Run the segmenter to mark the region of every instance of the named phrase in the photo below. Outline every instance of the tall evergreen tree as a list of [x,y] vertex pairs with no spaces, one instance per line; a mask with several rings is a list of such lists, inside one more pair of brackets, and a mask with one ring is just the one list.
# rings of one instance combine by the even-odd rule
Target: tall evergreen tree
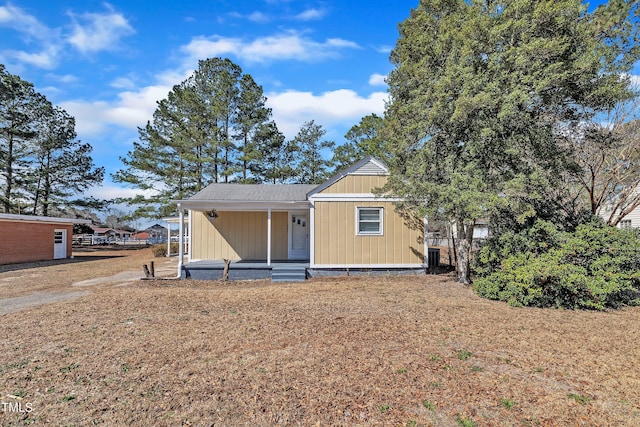
[[[547,187],[555,187],[554,176],[560,176],[566,163],[557,140],[560,125],[585,119],[602,110],[611,101],[629,96],[628,81],[622,77],[637,59],[637,28],[631,20],[636,2],[620,0],[599,7],[591,14],[579,0],[536,1],[532,0],[424,0],[400,26],[400,37],[391,56],[396,67],[389,76],[391,101],[387,108],[385,133],[394,150],[390,165],[392,174],[386,189],[403,198],[421,214],[452,222],[456,231],[457,273],[459,282],[470,283],[470,252],[475,221],[509,201],[510,189],[531,176],[543,176],[541,194]],[[523,217],[536,213],[523,211]]]
[[38,134],[34,140],[34,144],[32,164],[30,168],[32,179],[30,190],[33,214],[48,215],[53,212],[63,212],[67,206],[73,204],[70,197],[81,193],[87,189],[102,182],[104,175],[104,167],[95,167],[91,155],[92,145],[76,140],[75,121],[66,111],[47,102],[39,118]]
[[[245,162],[251,162],[252,137],[257,125],[271,113],[264,105],[265,101],[261,87],[256,84],[250,76],[242,74],[241,68],[228,59],[213,58],[200,61],[193,75],[172,89],[167,98],[159,102],[152,120],[143,128],[139,128],[140,140],[126,156],[121,159],[125,167],[114,174],[114,181],[129,184],[140,189],[154,191],[152,196],[140,196],[127,200],[131,203],[140,205],[135,215],[158,216],[170,214],[174,209],[170,200],[186,198],[213,182],[228,182],[235,179],[238,173],[245,174]],[[240,140],[241,152],[233,141]]]
[[384,123],[384,119],[376,114],[372,114],[362,118],[359,124],[351,127],[345,136],[347,142],[337,147],[334,152],[332,161],[336,172],[345,168],[351,165],[357,161],[369,155],[384,161],[388,154],[388,149],[385,144],[382,134]]
[[75,120],[65,110],[54,106],[43,96],[35,91],[32,84],[6,72],[4,66],[0,65],[0,186],[2,190],[1,203],[4,212],[15,212],[48,215],[61,213],[84,202],[80,199],[73,200],[72,196],[80,197],[82,192],[92,186],[103,182],[104,168],[96,168],[91,157],[92,148],[90,144],[82,143],[76,139]]
[[306,184],[320,184],[328,178],[331,162],[327,160],[323,151],[326,150],[332,151],[335,145],[334,141],[322,140],[326,132],[321,125],[316,125],[312,119],[311,121],[304,123],[298,133],[291,142],[292,149],[296,150],[298,155],[298,160],[295,171],[295,178],[296,182]]
[[264,97],[262,87],[256,84],[251,75],[243,75],[240,81],[240,88],[236,127],[237,131],[235,136],[239,143],[238,146],[239,155],[237,168],[239,173],[239,181],[244,182],[255,181],[255,178],[250,176],[250,170],[249,166],[259,158],[262,154],[257,149],[255,138],[260,126],[265,124],[271,115],[271,110],[265,106],[266,97]]
[[295,173],[293,166],[296,152],[290,142],[286,140],[284,134],[279,131],[275,122],[270,122],[259,125],[254,136],[254,140],[255,148],[251,150],[254,154],[253,160],[249,165],[253,182],[263,183],[272,183],[272,184],[289,182],[293,177]]
[[27,160],[30,152],[29,147],[37,134],[34,128],[34,113],[46,100],[40,95],[35,92],[32,84],[23,80],[18,76],[8,73],[4,66],[0,63],[0,174],[2,191],[0,195],[0,205],[5,213],[11,213],[18,209],[17,200],[27,196],[19,191],[24,184],[23,174],[29,165]]

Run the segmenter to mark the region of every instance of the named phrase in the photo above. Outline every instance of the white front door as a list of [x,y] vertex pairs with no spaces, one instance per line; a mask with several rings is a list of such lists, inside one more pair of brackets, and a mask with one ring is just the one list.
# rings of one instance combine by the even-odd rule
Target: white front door
[[309,259],[309,234],[308,213],[304,211],[294,212],[289,212],[289,217],[288,238],[289,242],[288,247],[288,259]]
[[66,258],[67,254],[67,229],[54,229],[54,252],[53,259],[59,259]]

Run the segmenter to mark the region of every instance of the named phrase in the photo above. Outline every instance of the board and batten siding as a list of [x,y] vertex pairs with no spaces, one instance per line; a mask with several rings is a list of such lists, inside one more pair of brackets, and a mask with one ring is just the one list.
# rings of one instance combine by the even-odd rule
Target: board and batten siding
[[[410,228],[399,214],[395,212],[393,203],[382,201],[315,201],[315,236],[314,249],[316,265],[395,265],[423,265],[424,259],[423,230]],[[358,207],[378,207],[383,208],[383,235],[356,235],[356,213]]]
[[347,175],[320,192],[322,194],[346,194],[363,193],[365,194],[372,193],[374,189],[382,187],[386,184],[388,177],[384,175]]
[[[267,212],[240,212],[220,211],[217,218],[212,221],[202,212],[192,211],[192,233],[200,238],[194,240],[190,249],[192,259],[205,260],[218,260],[222,259],[241,260],[263,260],[267,258]],[[287,212],[272,212],[272,250],[271,257],[275,260],[288,258],[288,237],[287,233],[288,217]]]

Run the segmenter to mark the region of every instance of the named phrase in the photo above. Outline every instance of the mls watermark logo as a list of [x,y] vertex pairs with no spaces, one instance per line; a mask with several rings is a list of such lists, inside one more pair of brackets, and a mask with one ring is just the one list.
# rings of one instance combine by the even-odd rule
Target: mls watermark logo
[[33,411],[33,404],[30,402],[23,402],[23,399],[21,397],[8,394],[6,397],[15,400],[10,402],[4,401],[0,401],[0,410],[4,413],[29,413]]

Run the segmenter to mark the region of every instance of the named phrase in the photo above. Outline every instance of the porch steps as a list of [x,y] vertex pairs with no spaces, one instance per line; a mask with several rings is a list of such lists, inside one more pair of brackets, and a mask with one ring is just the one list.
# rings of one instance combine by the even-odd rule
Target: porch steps
[[272,268],[271,274],[272,282],[304,282],[306,279],[306,266],[292,265],[279,265]]

